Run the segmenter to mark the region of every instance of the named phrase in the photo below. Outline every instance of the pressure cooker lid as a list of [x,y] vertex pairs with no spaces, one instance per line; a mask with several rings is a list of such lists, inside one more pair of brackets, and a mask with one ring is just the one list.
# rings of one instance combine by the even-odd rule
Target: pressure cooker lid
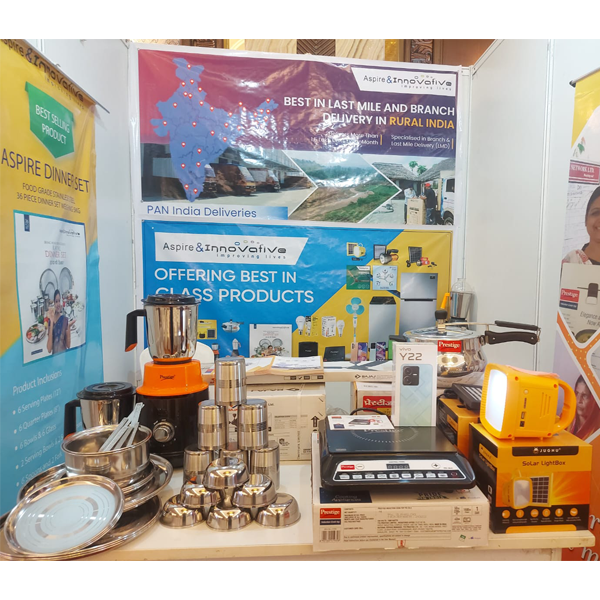
[[200,303],[201,300],[192,295],[174,294],[158,294],[154,295],[150,295],[141,301],[146,305],[157,305],[161,306],[172,305],[196,305]]
[[443,340],[447,339],[452,340],[458,340],[469,339],[479,337],[479,334],[475,331],[470,330],[463,327],[447,326],[444,330],[439,330],[435,327],[417,329],[405,332],[404,336],[409,339],[412,338],[439,340]]
[[127,382],[107,382],[103,383],[93,384],[84,388],[84,389],[76,394],[79,399],[92,400],[107,400],[118,399],[131,396],[134,394],[135,390],[134,386]]

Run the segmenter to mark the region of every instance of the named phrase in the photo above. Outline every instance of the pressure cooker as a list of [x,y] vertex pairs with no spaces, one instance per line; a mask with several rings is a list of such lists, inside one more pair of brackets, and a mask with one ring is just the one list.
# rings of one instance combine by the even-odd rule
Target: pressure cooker
[[[435,313],[436,327],[417,329],[405,332],[403,341],[397,336],[392,336],[391,339],[413,343],[426,343],[437,344],[438,351],[437,364],[438,386],[442,388],[450,387],[454,383],[478,383],[487,364],[487,360],[483,351],[483,346],[487,344],[492,345],[510,342],[521,342],[535,345],[539,340],[540,330],[539,326],[502,321],[495,321],[493,325],[502,328],[512,329],[512,331],[499,332],[488,329],[492,324],[485,323],[462,323],[458,325],[446,323],[447,311],[438,309]],[[485,333],[481,334],[466,327],[468,325],[482,325],[486,327]]]

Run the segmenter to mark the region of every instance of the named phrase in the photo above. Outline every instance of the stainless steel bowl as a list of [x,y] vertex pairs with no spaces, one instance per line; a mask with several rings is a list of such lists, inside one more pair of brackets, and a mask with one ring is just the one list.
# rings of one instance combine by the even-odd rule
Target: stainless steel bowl
[[249,473],[244,463],[235,458],[219,458],[209,465],[204,476],[204,486],[210,490],[224,490],[228,488],[235,488],[240,486],[247,482],[249,478]]
[[240,508],[246,508],[252,511],[269,505],[275,501],[277,493],[272,481],[266,475],[252,474],[247,482],[233,493],[232,504]]
[[133,445],[125,448],[103,452],[98,451],[117,425],[111,425],[89,429],[72,435],[64,440],[61,447],[65,455],[65,466],[69,474],[84,474],[101,475],[117,481],[134,478],[142,473],[149,464],[149,442],[152,437],[152,433],[150,429],[140,426],[135,436]]
[[256,519],[257,523],[265,527],[278,528],[290,526],[299,521],[300,517],[300,513],[298,504],[294,497],[289,494],[283,493],[279,493],[274,501],[268,506],[259,510]]
[[207,518],[211,507],[219,503],[220,497],[218,492],[209,490],[202,484],[187,482],[182,486],[179,498],[179,503],[185,507],[200,510],[204,518]]
[[160,521],[163,525],[174,528],[178,528],[191,527],[202,522],[203,518],[201,511],[196,509],[188,508],[179,503],[179,496],[173,496],[164,505],[160,519]]
[[207,525],[212,529],[223,531],[235,531],[247,526],[252,522],[252,518],[250,511],[236,507],[221,507],[221,505],[211,508],[207,521]]

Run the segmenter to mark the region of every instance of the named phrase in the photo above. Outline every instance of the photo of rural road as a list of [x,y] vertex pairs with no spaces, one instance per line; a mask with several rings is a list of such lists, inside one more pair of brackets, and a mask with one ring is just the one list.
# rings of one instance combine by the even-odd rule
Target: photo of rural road
[[314,152],[286,151],[288,155],[318,188],[288,217],[294,220],[345,222],[359,223],[399,193],[399,189],[385,177],[370,165],[361,155]]

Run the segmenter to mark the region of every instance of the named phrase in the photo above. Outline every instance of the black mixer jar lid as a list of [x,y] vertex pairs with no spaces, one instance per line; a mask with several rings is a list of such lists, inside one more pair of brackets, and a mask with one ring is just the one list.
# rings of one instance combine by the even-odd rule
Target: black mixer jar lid
[[127,382],[107,382],[89,385],[76,394],[79,399],[92,400],[106,400],[119,399],[132,396],[135,392],[135,389],[133,385]]
[[194,296],[190,295],[176,294],[157,294],[148,296],[141,301],[145,305],[158,305],[162,306],[169,305],[196,305],[200,303],[200,300]]

